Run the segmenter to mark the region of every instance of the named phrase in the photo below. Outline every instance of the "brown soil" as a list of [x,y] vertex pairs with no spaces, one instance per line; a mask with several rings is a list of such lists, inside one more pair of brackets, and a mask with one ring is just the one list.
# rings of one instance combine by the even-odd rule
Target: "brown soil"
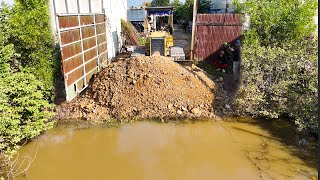
[[86,91],[70,103],[61,105],[58,111],[58,119],[75,119],[102,120],[110,118],[165,118],[186,117],[190,118],[195,117],[214,117],[213,101],[215,97],[214,94],[216,87],[215,83],[206,76],[203,72],[185,68],[168,58],[162,57],[137,57],[117,61],[111,64],[98,74]]

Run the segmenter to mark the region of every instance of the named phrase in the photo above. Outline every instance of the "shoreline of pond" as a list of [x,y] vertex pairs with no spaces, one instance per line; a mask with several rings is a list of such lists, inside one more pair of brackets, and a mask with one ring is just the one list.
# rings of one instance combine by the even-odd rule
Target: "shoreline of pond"
[[[262,145],[265,143],[278,142],[290,154],[295,158],[301,159],[308,166],[316,168],[314,156],[317,148],[313,146],[315,142],[307,140],[308,144],[300,144],[302,141],[298,138],[297,133],[294,129],[293,124],[287,121],[281,120],[273,120],[247,117],[241,118],[228,118],[220,120],[210,119],[202,119],[168,120],[164,121],[148,120],[117,121],[99,122],[95,123],[81,120],[67,121],[62,121],[56,124],[56,127],[43,134],[38,138],[33,141],[37,142],[42,139],[46,141],[52,140],[58,144],[56,145],[63,145],[71,143],[70,138],[79,132],[92,132],[93,134],[88,136],[89,139],[81,138],[81,141],[86,141],[92,138],[98,143],[97,137],[106,140],[110,131],[128,135],[129,144],[135,144],[143,140],[146,148],[150,145],[142,138],[151,136],[152,142],[161,144],[161,140],[154,139],[154,133],[164,134],[165,133],[170,136],[178,132],[176,129],[183,129],[189,127],[190,135],[186,136],[186,140],[192,137],[197,143],[197,141],[201,142],[203,138],[217,133],[221,135],[221,130],[230,135],[241,133],[241,136],[234,136],[237,143],[243,135],[252,137],[255,136],[257,140],[261,141]],[[141,139],[137,140],[133,140],[135,136],[132,131],[141,133]],[[247,142],[246,138],[242,138],[241,142]],[[164,132],[162,133],[158,131],[163,128],[168,130],[161,130]],[[253,163],[259,167],[258,161]],[[275,151],[268,151],[268,153],[275,153]],[[217,143],[218,147],[224,145]],[[154,124],[150,128],[148,124]],[[154,130],[151,130],[153,127],[158,127]],[[22,148],[30,147],[30,144]],[[146,131],[146,133],[142,133],[141,130]],[[48,143],[50,147],[55,146]],[[202,135],[198,137],[199,133],[204,134]],[[87,144],[80,143],[87,147]],[[125,148],[128,145],[122,144]],[[226,131],[225,127],[229,127],[227,131]],[[116,136],[117,138],[124,139],[123,138]],[[273,147],[271,144],[267,147]],[[309,175],[315,175],[313,172]],[[102,144],[109,142],[104,141]],[[202,128],[198,128],[200,124]],[[64,128],[64,132],[60,130]],[[54,136],[50,138],[50,134]],[[103,135],[107,137],[99,137]],[[224,127],[221,129],[217,127]],[[253,129],[260,129],[258,131]],[[202,146],[207,147],[208,145]],[[105,156],[110,156],[106,154]]]

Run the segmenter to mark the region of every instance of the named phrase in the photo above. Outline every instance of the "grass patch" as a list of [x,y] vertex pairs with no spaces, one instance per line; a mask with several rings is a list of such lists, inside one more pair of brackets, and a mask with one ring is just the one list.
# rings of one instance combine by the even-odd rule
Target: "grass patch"
[[225,73],[221,70],[218,70],[213,67],[214,66],[204,61],[195,61],[194,64],[198,67],[202,69],[209,74],[216,78],[223,77]]

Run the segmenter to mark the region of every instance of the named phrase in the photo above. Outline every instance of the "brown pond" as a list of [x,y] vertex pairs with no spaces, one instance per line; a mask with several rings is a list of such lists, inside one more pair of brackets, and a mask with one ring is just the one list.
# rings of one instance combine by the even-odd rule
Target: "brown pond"
[[285,121],[257,120],[245,118],[247,122],[203,121],[191,122],[191,121],[163,123],[144,121],[126,124],[113,128],[108,128],[104,125],[62,125],[50,130],[19,150],[19,157],[16,166],[17,173],[23,170],[32,158],[33,160],[28,170],[16,179],[23,180],[98,180],[102,179],[121,180],[226,180],[240,179],[244,180],[257,179],[317,179],[317,153],[315,141],[311,139],[300,140],[292,126]]

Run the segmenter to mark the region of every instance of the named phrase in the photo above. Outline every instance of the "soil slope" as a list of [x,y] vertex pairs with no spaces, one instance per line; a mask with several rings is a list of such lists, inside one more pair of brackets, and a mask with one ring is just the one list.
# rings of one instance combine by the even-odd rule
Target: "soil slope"
[[134,117],[143,119],[148,118],[203,117],[210,117],[214,116],[213,106],[214,94],[216,85],[208,78],[185,68],[166,57],[135,57],[112,63],[96,76],[93,81],[84,93],[70,103],[62,105],[58,111],[58,117],[65,119],[77,119],[102,120],[110,118],[130,118]]

